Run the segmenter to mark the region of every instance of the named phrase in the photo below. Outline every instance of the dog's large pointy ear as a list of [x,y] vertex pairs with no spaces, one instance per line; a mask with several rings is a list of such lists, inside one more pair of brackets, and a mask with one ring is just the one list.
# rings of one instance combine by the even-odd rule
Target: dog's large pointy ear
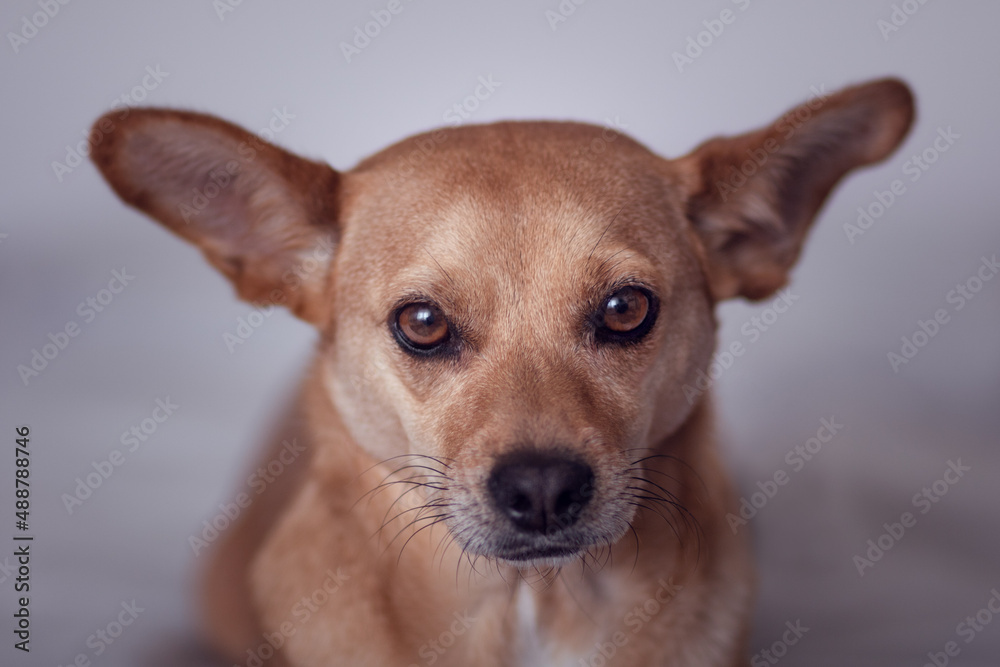
[[293,155],[240,128],[214,117],[190,112],[158,109],[132,109],[125,116],[118,110],[98,119],[91,133],[92,158],[115,192],[126,202],[163,223],[167,228],[200,247],[212,265],[231,279],[241,297],[251,302],[282,303],[308,322],[321,323],[327,315],[322,293],[337,232],[339,174],[328,166]]
[[716,300],[742,295],[752,300],[767,297],[786,283],[789,271],[798,256],[810,224],[833,187],[851,169],[883,160],[898,146],[907,132],[914,116],[913,96],[907,86],[898,80],[886,79],[848,88],[831,95],[821,95],[785,114],[771,126],[740,136],[711,139],[672,164],[678,169],[686,200],[687,214],[706,249],[710,287]]

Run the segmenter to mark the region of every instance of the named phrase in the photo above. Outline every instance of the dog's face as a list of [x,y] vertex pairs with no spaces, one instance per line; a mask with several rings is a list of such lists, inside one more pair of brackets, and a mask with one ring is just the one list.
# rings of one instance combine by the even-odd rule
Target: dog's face
[[95,161],[121,196],[196,243],[247,299],[283,303],[324,332],[319,361],[329,397],[355,442],[426,492],[465,550],[522,565],[557,562],[619,539],[627,530],[640,497],[648,494],[643,463],[694,409],[682,391],[708,363],[714,343],[713,304],[724,297],[766,297],[783,284],[812,219],[834,184],[851,168],[881,159],[899,143],[912,119],[912,101],[904,85],[885,80],[805,104],[766,129],[736,138],[710,141],[684,159],[665,161],[623,135],[596,127],[570,123],[512,123],[454,128],[409,139],[370,158],[346,174],[290,155],[216,119],[181,112],[133,111],[124,119],[111,114],[98,122]]
[[[634,462],[684,420],[690,407],[679,391],[710,356],[713,337],[711,298],[685,218],[682,199],[661,160],[627,138],[592,126],[560,123],[507,123],[448,130],[426,155],[418,150],[435,135],[413,138],[370,159],[345,178],[346,205],[332,284],[334,307],[327,356],[331,390],[350,430],[382,459],[409,452],[433,456],[438,462],[422,461],[448,477],[413,477],[437,483],[440,501],[449,503],[449,525],[468,551],[519,561],[566,555],[617,539],[626,530],[634,508]],[[401,158],[420,155],[419,168],[400,183]],[[385,184],[396,182],[391,198],[384,195]]]

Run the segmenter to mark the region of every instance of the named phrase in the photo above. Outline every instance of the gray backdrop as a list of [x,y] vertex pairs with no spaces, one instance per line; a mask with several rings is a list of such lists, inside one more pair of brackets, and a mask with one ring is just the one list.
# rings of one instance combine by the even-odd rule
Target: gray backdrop
[[[402,0],[397,14],[347,60],[343,47],[389,6],[388,0],[343,3],[186,0],[162,3],[7,0],[0,11],[3,130],[0,134],[0,388],[0,431],[6,444],[0,479],[1,539],[13,545],[14,427],[31,428],[31,654],[13,650],[13,546],[0,548],[1,663],[64,666],[81,654],[99,665],[195,665],[191,638],[197,625],[189,586],[198,563],[187,542],[243,482],[246,458],[280,408],[309,354],[313,332],[285,313],[275,313],[230,353],[222,337],[252,312],[194,250],[119,203],[78,150],[91,121],[117,101],[208,110],[258,131],[270,126],[279,144],[344,168],[398,138],[448,122],[457,103],[472,123],[508,118],[575,119],[616,125],[663,155],[681,155],[707,136],[754,128],[819,90],[891,73],[909,80],[919,99],[919,120],[899,154],[851,178],[826,205],[793,279],[794,307],[772,320],[765,304],[728,303],[721,310],[720,344],[744,341],[747,352],[719,374],[716,389],[728,452],[747,499],[779,470],[789,477],[749,522],[760,556],[762,589],[754,627],[754,652],[780,640],[787,621],[810,629],[780,660],[785,665],[921,666],[954,641],[952,665],[1000,665],[1000,621],[985,610],[1000,582],[998,402],[1000,395],[1000,285],[988,263],[1000,250],[997,121],[1000,5],[993,3],[714,0],[695,4],[557,0],[482,4]],[[116,449],[124,449],[123,462],[71,513],[63,500]],[[179,406],[131,451],[120,443],[121,434],[151,417],[158,399]],[[143,610],[111,645],[93,637],[133,601]],[[901,536],[880,539],[889,549],[869,566],[857,562],[905,511],[915,518]],[[837,433],[807,461],[786,453],[809,445],[825,419],[837,423]],[[894,370],[887,354],[902,352],[904,337],[922,346]],[[52,357],[37,376],[20,377],[36,350]],[[860,208],[878,214],[861,234],[848,234]],[[904,188],[887,207],[878,203],[897,178]],[[472,99],[481,78],[493,81],[491,94]],[[925,323],[940,309],[948,320],[935,329]],[[919,497],[926,487],[938,502]]]

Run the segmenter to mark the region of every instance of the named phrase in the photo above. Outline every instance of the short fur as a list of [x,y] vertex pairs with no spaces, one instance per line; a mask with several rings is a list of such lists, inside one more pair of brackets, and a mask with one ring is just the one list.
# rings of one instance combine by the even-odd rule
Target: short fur
[[[784,285],[812,221],[831,190],[849,170],[885,159],[903,139],[913,119],[913,98],[903,82],[884,79],[843,90],[794,109],[770,126],[738,137],[711,139],[683,158],[667,161],[619,132],[574,122],[512,122],[449,128],[404,140],[344,172],[293,155],[219,119],[191,112],[151,109],[112,112],[95,123],[93,159],[118,196],[198,246],[247,301],[284,304],[321,332],[315,359],[301,390],[301,413],[290,419],[264,460],[277,456],[284,439],[306,443],[310,452],[277,479],[216,545],[204,585],[207,632],[229,662],[243,664],[268,641],[282,647],[268,664],[373,666],[404,665],[506,666],[595,664],[705,667],[747,665],[747,625],[754,585],[749,548],[725,523],[735,497],[714,443],[710,395],[689,402],[683,391],[710,362],[715,336],[714,304],[723,298],[765,298]],[[572,457],[593,469],[593,491],[576,524],[554,535],[524,536],[499,512],[487,489],[490,472],[506,454],[526,450]],[[594,337],[593,313],[622,285],[641,285],[660,305],[651,331],[635,344],[600,344]],[[415,300],[439,305],[461,345],[450,356],[422,357],[405,351],[393,332],[393,312]],[[512,543],[537,555],[553,545],[577,550],[571,556],[508,558]],[[750,157],[757,166],[744,182],[732,176]]]

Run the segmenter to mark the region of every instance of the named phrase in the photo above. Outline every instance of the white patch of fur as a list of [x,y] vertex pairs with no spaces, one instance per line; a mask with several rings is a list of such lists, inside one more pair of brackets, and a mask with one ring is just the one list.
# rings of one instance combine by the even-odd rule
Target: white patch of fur
[[575,656],[569,656],[562,652],[557,653],[545,646],[545,642],[538,632],[537,607],[535,597],[527,587],[523,586],[518,591],[516,606],[519,653],[517,657],[517,667],[578,667],[585,655]]
[[522,586],[518,591],[516,607],[519,654],[517,663],[521,667],[544,667],[548,664],[539,634],[537,630],[537,605],[531,591]]

